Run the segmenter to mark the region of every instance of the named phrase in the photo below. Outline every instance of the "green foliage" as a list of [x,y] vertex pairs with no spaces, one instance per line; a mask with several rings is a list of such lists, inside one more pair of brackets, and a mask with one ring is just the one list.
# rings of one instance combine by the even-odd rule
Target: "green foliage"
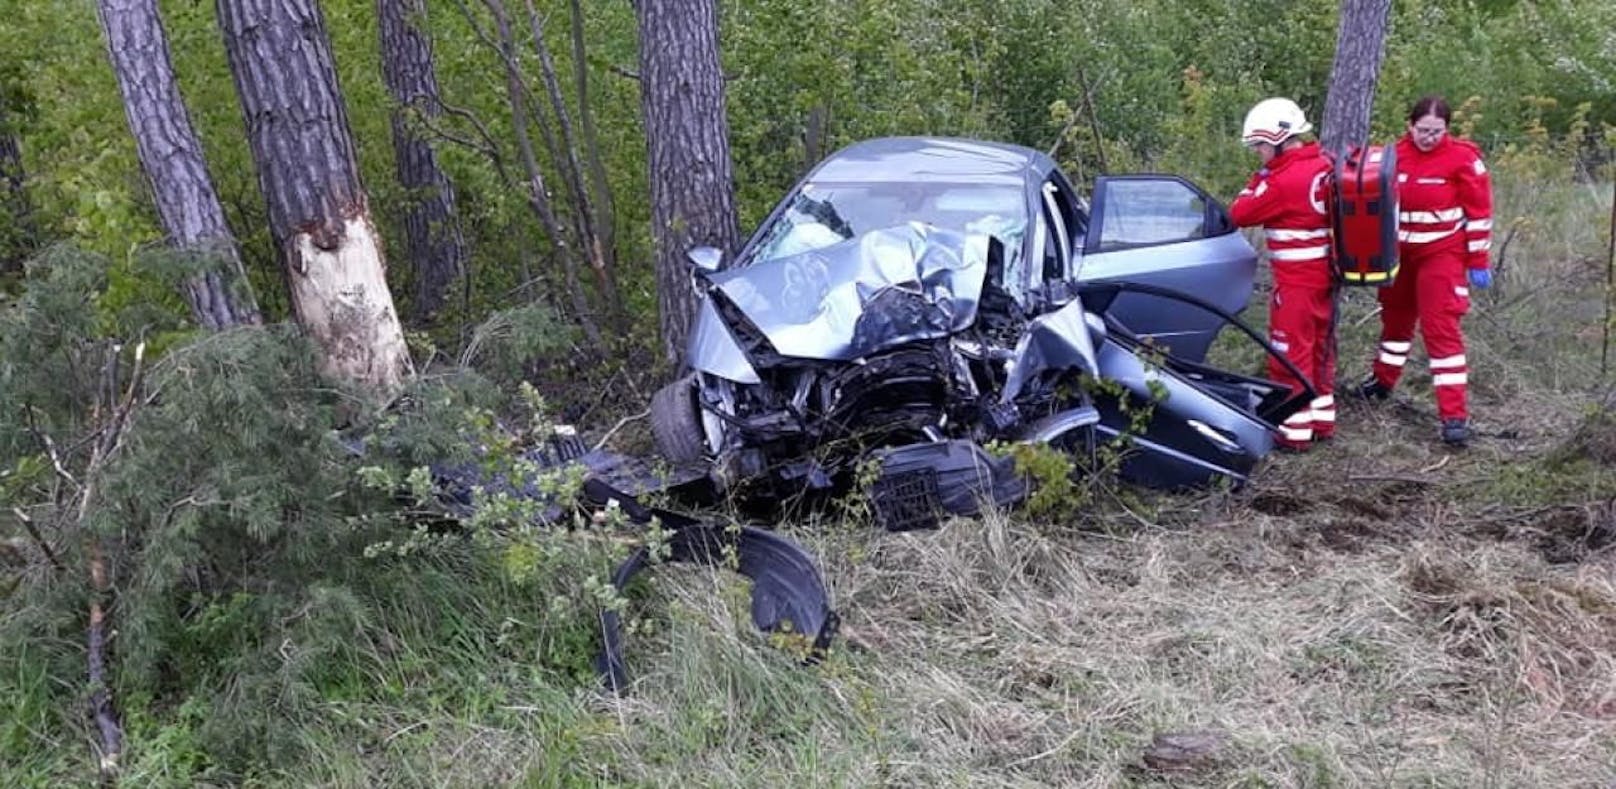
[[496,312],[475,329],[462,357],[462,363],[476,365],[496,381],[512,388],[531,377],[541,363],[571,350],[574,333],[570,327],[559,322],[552,311],[540,305],[529,305]]
[[[39,761],[41,738],[70,740],[81,721],[65,714],[82,688],[83,544],[102,545],[113,571],[115,642],[110,680],[131,737],[130,776],[173,783],[259,776],[300,759],[311,728],[332,725],[330,704],[408,694],[412,676],[435,665],[462,667],[467,655],[446,649],[470,639],[476,659],[530,659],[534,681],[561,688],[591,681],[595,615],[601,605],[620,605],[603,581],[620,552],[613,518],[576,532],[535,526],[536,504],[490,485],[469,512],[443,508],[424,462],[472,462],[492,480],[519,480],[569,502],[580,479],[575,468],[540,473],[520,451],[551,428],[535,391],[509,399],[469,369],[422,377],[394,409],[369,426],[363,458],[337,433],[349,404],[321,378],[312,348],[289,327],[245,328],[178,341],[135,378],[139,334],[155,326],[143,311],[109,302],[118,278],[106,259],[60,247],[32,263],[23,297],[0,310],[0,477],[9,501],[41,528],[59,563],[13,584],[0,625],[0,681],[11,726],[0,728],[0,770],[48,778],[60,764]],[[131,393],[128,420],[114,421],[108,393]],[[99,437],[121,429],[115,449],[91,455]],[[8,513],[0,536],[22,533]],[[521,416],[512,432],[495,412]],[[113,359],[127,372],[109,379]]]
[[1078,514],[1088,502],[1087,489],[1080,487],[1075,478],[1079,471],[1071,455],[1044,444],[1017,443],[1008,447],[1009,456],[1013,458],[1016,469],[1028,482],[1033,492],[1026,502],[1027,514],[1035,519],[1063,522]]

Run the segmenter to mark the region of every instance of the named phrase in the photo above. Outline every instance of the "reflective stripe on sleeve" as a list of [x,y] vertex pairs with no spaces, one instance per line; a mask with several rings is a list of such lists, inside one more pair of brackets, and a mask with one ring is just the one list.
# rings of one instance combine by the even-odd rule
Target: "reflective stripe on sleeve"
[[1399,241],[1416,244],[1430,243],[1450,236],[1457,232],[1457,227],[1448,230],[1433,232],[1424,232],[1398,231]]
[[1490,231],[1494,222],[1490,219],[1469,219],[1466,224],[1467,229],[1473,231]]
[[1479,240],[1473,240],[1468,242],[1468,251],[1475,252],[1490,250],[1491,246],[1491,239],[1483,239]]
[[1447,222],[1462,219],[1464,215],[1462,208],[1453,208],[1437,211],[1418,211],[1400,212],[1399,218],[1402,222],[1427,223]]
[[1271,260],[1290,262],[1323,259],[1327,257],[1329,248],[1327,244],[1320,246],[1292,249],[1270,250]]
[[1297,241],[1327,238],[1330,232],[1326,229],[1307,230],[1291,229],[1273,229],[1264,231],[1266,238],[1275,241]]

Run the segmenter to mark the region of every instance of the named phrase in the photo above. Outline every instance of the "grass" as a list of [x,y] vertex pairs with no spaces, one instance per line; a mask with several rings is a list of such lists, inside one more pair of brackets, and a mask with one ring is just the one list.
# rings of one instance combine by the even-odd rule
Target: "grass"
[[[1269,786],[1600,787],[1616,779],[1616,528],[1616,465],[1598,449],[1616,429],[1586,416],[1606,395],[1598,364],[1603,274],[1592,262],[1610,203],[1587,199],[1587,186],[1524,186],[1501,180],[1499,222],[1551,204],[1555,214],[1515,233],[1496,294],[1481,297],[1468,321],[1477,442],[1457,453],[1436,442],[1434,405],[1419,362],[1389,404],[1343,403],[1339,438],[1311,454],[1272,458],[1245,489],[1172,496],[1105,488],[1078,520],[1050,523],[1003,514],[950,522],[934,533],[884,534],[858,522],[781,525],[817,556],[846,627],[825,665],[805,669],[751,627],[745,585],[732,575],[674,566],[657,570],[630,610],[641,629],[629,637],[632,690],[612,698],[578,669],[590,646],[545,602],[575,585],[577,573],[518,584],[485,567],[421,566],[375,586],[367,598],[335,602],[328,626],[356,634],[285,685],[314,695],[303,701],[260,690],[240,696],[270,704],[234,711],[244,722],[277,727],[288,753],[243,771],[226,771],[204,707],[184,699],[128,700],[130,785],[467,786]],[[93,773],[73,632],[68,628],[0,660],[0,784],[85,783]],[[1208,762],[1175,774],[1148,769],[1141,756],[1159,734],[1215,732],[1223,741]],[[1344,309],[1342,378],[1363,374],[1373,340],[1372,301],[1355,292]]]

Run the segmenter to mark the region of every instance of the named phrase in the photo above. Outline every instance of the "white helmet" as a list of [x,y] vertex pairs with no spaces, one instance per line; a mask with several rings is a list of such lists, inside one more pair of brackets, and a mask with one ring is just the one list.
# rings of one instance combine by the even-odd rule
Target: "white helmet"
[[1309,132],[1313,129],[1301,109],[1294,101],[1284,98],[1268,98],[1256,104],[1245,116],[1242,133],[1242,142],[1247,145],[1262,143],[1278,145],[1293,136]]

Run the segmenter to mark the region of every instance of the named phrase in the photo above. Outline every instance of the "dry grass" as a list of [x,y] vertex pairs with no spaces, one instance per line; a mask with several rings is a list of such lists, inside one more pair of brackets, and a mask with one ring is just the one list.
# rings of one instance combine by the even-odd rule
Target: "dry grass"
[[[1567,529],[1553,520],[1583,510],[1489,506],[1453,495],[1487,470],[1509,468],[1486,445],[1442,463],[1385,441],[1398,422],[1381,425],[1354,409],[1364,427],[1320,454],[1273,469],[1248,490],[1232,496],[1149,501],[1158,512],[1116,516],[1130,523],[1032,526],[1004,516],[954,521],[936,533],[896,535],[820,531],[798,534],[819,552],[847,626],[840,654],[825,668],[805,671],[763,648],[744,617],[744,600],[704,575],[665,585],[682,617],[657,653],[636,655],[643,682],[615,712],[626,725],[597,741],[618,752],[616,778],[652,784],[1022,785],[1606,786],[1616,775],[1616,555],[1599,549],[1573,563],[1550,564],[1536,533]],[[1226,743],[1210,765],[1173,777],[1146,770],[1140,756],[1156,734],[1185,731],[1222,733]],[[655,756],[675,733],[695,725],[708,733],[671,763]],[[1356,480],[1339,469],[1378,469],[1392,481]],[[1170,523],[1142,528],[1132,517]]]

